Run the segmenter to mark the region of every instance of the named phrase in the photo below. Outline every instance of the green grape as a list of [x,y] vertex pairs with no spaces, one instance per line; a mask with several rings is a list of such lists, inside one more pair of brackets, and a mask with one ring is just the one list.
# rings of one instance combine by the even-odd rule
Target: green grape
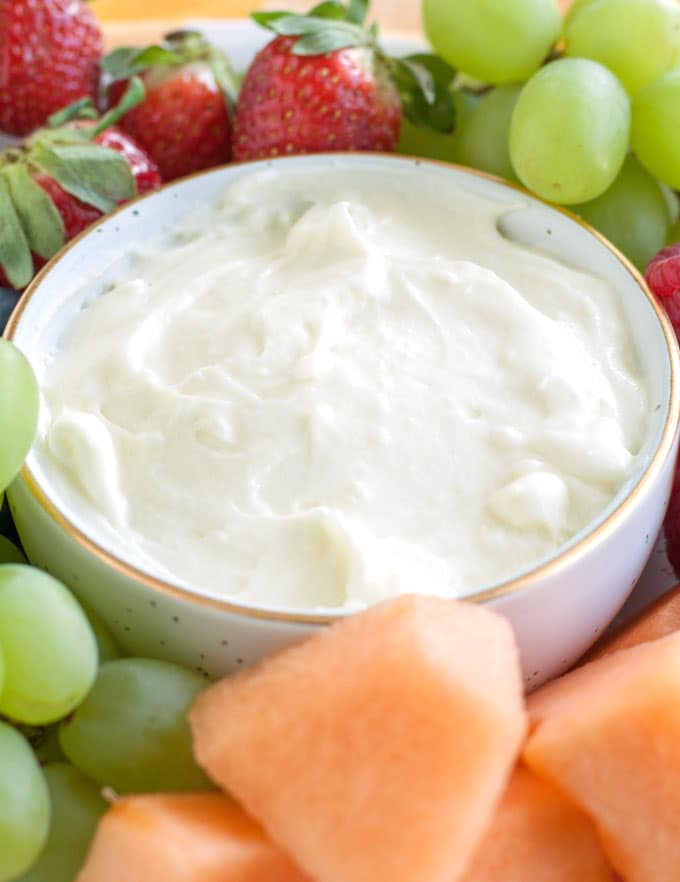
[[402,122],[399,141],[396,148],[396,152],[410,156],[429,158],[444,161],[453,161],[454,147],[454,134],[444,134],[415,125],[405,118]]
[[39,728],[38,733],[33,738],[29,738],[38,759],[43,766],[48,763],[64,762],[66,758],[61,748],[59,737],[59,724],[54,724],[50,726]]
[[121,653],[111,633],[108,628],[94,611],[86,604],[79,600],[81,607],[89,622],[97,642],[99,663],[101,664],[119,657]]
[[666,244],[669,245],[680,243],[680,217],[669,229],[666,241]]
[[0,882],[9,882],[28,869],[37,858],[46,840],[50,821],[50,804],[48,790],[44,775],[27,740],[16,729],[0,721]]
[[0,565],[8,563],[23,564],[27,563],[26,558],[18,547],[3,535],[0,535]]
[[13,724],[21,732],[28,741],[41,765],[51,762],[65,761],[65,757],[60,746],[58,736],[58,724],[53,724],[49,726],[32,726],[24,724]]
[[652,175],[674,189],[680,189],[680,70],[674,70],[662,76],[639,93],[633,101],[633,111],[631,141],[632,148],[642,163]]
[[562,19],[554,0],[431,0],[424,0],[423,10],[426,33],[433,47],[450,65],[476,78],[494,84],[519,82],[528,79],[541,65],[549,54],[562,29]]
[[457,145],[457,162],[494,174],[512,181],[517,180],[514,170],[510,161],[508,141],[511,121],[515,105],[522,90],[522,85],[498,86],[484,95],[461,125],[456,141]]
[[510,158],[519,179],[531,190],[544,199],[563,204],[581,203],[596,198],[611,185],[622,167],[627,151],[630,126],[630,104],[627,94],[614,75],[599,63],[584,59],[561,59],[547,65],[531,78],[522,91],[515,107],[510,128]]
[[107,804],[101,796],[97,786],[71,765],[64,763],[52,763],[44,768],[52,806],[52,819],[46,844],[36,863],[16,882],[73,882],[83,864],[100,818],[107,809]]
[[666,202],[666,203],[670,225],[674,225],[680,216],[680,199],[679,195],[662,183],[657,181]]
[[597,2],[597,0],[575,0],[569,5],[564,18],[564,24],[565,28],[569,25],[574,16],[581,10],[592,3]]
[[2,433],[0,447],[0,489],[6,489],[20,469],[33,441],[37,425],[39,396],[36,378],[25,356],[11,342],[0,339],[0,425]]
[[457,162],[457,139],[461,130],[465,128],[467,120],[479,98],[471,93],[460,91],[453,91],[453,100],[456,113],[455,122],[455,131],[451,134],[443,134],[427,128],[415,126],[407,118],[403,119],[400,135],[400,140],[396,149],[398,153],[450,162]]
[[0,489],[0,533],[7,535],[9,535],[9,531],[13,526],[8,506],[5,501],[5,494]]
[[664,0],[593,0],[572,12],[565,28],[565,55],[575,57],[588,58],[599,62],[609,68],[621,81],[630,95],[634,95],[643,87],[671,68],[680,47],[680,10]]
[[652,257],[664,246],[669,228],[669,216],[665,198],[658,183],[641,165],[633,155],[628,155],[620,173],[612,186],[603,194],[591,202],[572,206],[573,210],[605,236],[627,256],[640,270],[644,271]]
[[194,699],[206,686],[205,680],[199,675],[167,662],[145,659],[128,658],[110,661],[101,666],[95,685],[86,699],[71,717],[60,725],[61,747],[71,762],[99,784],[110,786],[120,793],[178,791],[207,788],[210,784],[193,759],[190,730],[186,715]]
[[96,676],[97,664],[97,645],[87,619],[73,596],[62,584],[43,571],[27,566],[8,564],[0,567],[0,638],[5,664],[5,683],[0,698],[0,713],[22,723],[42,725],[56,721],[72,711],[86,695]]

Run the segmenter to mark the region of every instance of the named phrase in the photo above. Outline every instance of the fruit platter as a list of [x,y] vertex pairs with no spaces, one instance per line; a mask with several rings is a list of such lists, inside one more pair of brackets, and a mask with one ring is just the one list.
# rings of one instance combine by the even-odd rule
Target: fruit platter
[[680,410],[680,7],[670,0],[421,0],[422,35],[389,32],[366,0],[327,0],[309,8],[254,10],[248,20],[187,21],[152,43],[105,40],[95,11],[80,0],[0,0],[0,882],[680,882],[680,480],[676,475]]

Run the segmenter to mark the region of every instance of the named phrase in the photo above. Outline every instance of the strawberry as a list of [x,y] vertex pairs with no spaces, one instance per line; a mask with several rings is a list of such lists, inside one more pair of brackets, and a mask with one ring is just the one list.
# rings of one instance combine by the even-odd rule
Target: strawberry
[[367,47],[352,47],[309,58],[294,54],[293,50],[298,38],[281,36],[268,44],[259,54],[244,81],[236,113],[234,128],[234,158],[242,160],[297,153],[331,150],[361,150],[392,151],[397,144],[402,120],[402,109],[399,94],[380,62]]
[[659,300],[664,307],[678,336],[680,337],[680,242],[661,250],[652,260],[647,269],[645,277],[651,291]]
[[[92,143],[116,151],[122,155],[129,166],[135,183],[136,196],[159,188],[162,184],[162,179],[156,166],[147,154],[133,141],[131,137],[115,126],[110,126],[92,139]],[[74,196],[66,190],[53,178],[44,174],[36,173],[34,179],[50,197],[61,217],[65,233],[65,241],[69,241],[102,216],[103,212],[98,208]]]
[[94,143],[116,151],[122,155],[130,167],[136,187],[136,194],[140,195],[157,189],[163,184],[164,180],[157,165],[149,155],[128,133],[113,125],[110,124],[93,139]]
[[[121,202],[160,186],[162,181],[156,165],[133,140],[114,125],[117,117],[143,96],[143,86],[135,79],[119,108],[96,121],[91,118],[94,112],[90,103],[80,101],[51,118],[50,127],[36,131],[22,146],[0,153],[0,283],[21,289],[30,281],[36,271],[68,241]],[[77,119],[85,113],[90,119]]]
[[225,56],[206,42],[200,34],[193,32],[179,32],[167,36],[161,45],[139,48],[123,48],[115,50],[102,60],[102,69],[111,82],[108,91],[109,98],[115,102],[125,88],[129,77],[134,74],[142,78],[146,91],[145,99],[121,119],[120,126],[135,138],[156,162],[165,180],[171,180],[196,171],[228,162],[231,157],[231,125],[229,115],[229,102],[235,94],[235,81]]
[[9,134],[23,135],[46,123],[49,116],[58,109],[84,96],[95,97],[98,83],[98,64],[102,51],[102,36],[94,15],[81,0],[0,0],[0,130]]
[[449,91],[434,74],[445,67],[449,82],[453,72],[438,59],[428,55],[399,60],[387,57],[378,45],[376,28],[363,28],[368,8],[367,0],[350,0],[347,8],[335,0],[318,5],[307,16],[284,13],[255,13],[252,18],[277,35],[257,56],[246,74],[239,96],[234,123],[233,147],[234,159],[243,160],[299,153],[344,150],[392,151],[398,142],[403,112],[415,121],[446,132],[453,126],[453,103]]

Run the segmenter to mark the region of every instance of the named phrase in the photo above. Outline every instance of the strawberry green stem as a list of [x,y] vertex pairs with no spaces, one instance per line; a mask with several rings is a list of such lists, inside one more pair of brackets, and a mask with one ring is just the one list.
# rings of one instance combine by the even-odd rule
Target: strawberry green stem
[[91,130],[91,137],[94,138],[108,128],[116,123],[123,115],[143,101],[145,96],[145,88],[140,78],[134,75],[130,80],[127,89],[118,104],[113,108],[103,115],[95,127]]
[[47,122],[49,128],[57,128],[75,119],[98,119],[98,113],[91,98],[87,96],[78,100],[56,112],[49,117]]

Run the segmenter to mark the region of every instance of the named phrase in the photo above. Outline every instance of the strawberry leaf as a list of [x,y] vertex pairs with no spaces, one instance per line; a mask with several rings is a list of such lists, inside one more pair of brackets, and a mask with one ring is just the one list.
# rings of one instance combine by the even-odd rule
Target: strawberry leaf
[[331,31],[320,31],[314,34],[309,34],[302,37],[293,46],[292,53],[299,56],[319,56],[331,53],[343,49],[356,47],[362,45],[367,45],[370,41],[366,39],[360,42],[354,37],[346,33]]
[[27,139],[26,144],[30,149],[35,142],[42,141],[46,143],[69,144],[88,143],[90,139],[91,126],[77,126],[68,124],[61,127],[39,130]]
[[336,0],[327,0],[327,2],[322,2],[310,10],[307,14],[313,17],[338,20],[342,20],[346,18],[346,9],[344,5]]
[[88,96],[80,99],[53,114],[48,118],[47,123],[50,128],[56,128],[76,119],[94,119],[98,118],[98,113],[91,98]]
[[261,26],[280,33],[274,26],[276,22],[288,18],[313,18],[338,21],[344,21],[350,24],[363,25],[368,11],[369,0],[349,0],[347,7],[339,0],[325,0],[312,8],[309,12],[302,16],[285,11],[257,12],[251,13],[251,18]]
[[128,79],[150,67],[162,64],[176,64],[181,63],[181,56],[173,49],[158,45],[145,48],[122,47],[111,52],[100,61],[102,70],[112,82]]
[[262,27],[273,30],[273,23],[283,18],[291,17],[293,13],[282,11],[272,11],[270,12],[253,12],[249,15],[254,22]]
[[62,188],[84,202],[97,208],[103,213],[109,213],[119,202],[132,198],[136,193],[136,185],[129,165],[122,155],[111,149],[95,144],[79,144],[62,146],[39,141],[33,147],[30,158],[34,164],[57,181]]
[[433,76],[426,67],[413,62],[407,59],[401,59],[400,64],[405,70],[405,82],[411,82],[411,85],[415,85],[418,91],[421,93],[427,104],[432,104],[435,99],[435,82]]
[[437,55],[429,53],[416,53],[401,59],[407,63],[418,65],[425,68],[430,74],[436,83],[444,88],[449,88],[457,74],[456,69],[449,65],[444,59]]
[[386,59],[390,74],[400,93],[404,114],[415,125],[442,133],[451,133],[455,125],[455,107],[449,86],[452,78],[451,69],[443,62],[429,60],[425,63],[412,57],[404,59]]
[[345,48],[372,44],[372,37],[359,26],[345,21],[325,19],[306,15],[290,15],[271,20],[267,26],[279,35],[300,37],[292,49],[293,53],[299,55],[321,55]]
[[105,114],[101,117],[96,126],[89,130],[89,134],[90,138],[94,138],[98,135],[117,122],[123,115],[143,101],[146,93],[144,85],[139,77],[133,76],[130,80],[125,92],[116,106],[112,108]]
[[187,29],[181,29],[165,34],[163,39],[162,46],[171,50],[175,51],[181,55],[183,61],[188,60],[187,55],[192,60],[203,56],[206,49],[209,45],[203,34],[199,31]]
[[241,82],[239,78],[232,68],[226,55],[218,49],[213,47],[210,52],[209,63],[214,77],[226,101],[228,106],[233,112],[235,109]]
[[134,65],[142,50],[135,47],[119,47],[103,57],[100,62],[100,67],[103,73],[107,75],[110,80],[115,81],[126,78],[128,71],[134,69]]
[[10,194],[18,217],[31,250],[46,259],[50,258],[65,244],[65,232],[62,219],[51,198],[34,180],[23,163],[15,163],[6,167],[3,173],[9,185]]
[[33,261],[27,239],[20,222],[10,195],[9,185],[4,175],[0,175],[0,262],[11,285],[18,289],[25,287],[31,280],[34,270]]
[[369,0],[349,0],[345,16],[345,21],[363,26],[367,16],[369,4]]
[[325,31],[347,34],[358,39],[365,39],[365,33],[362,28],[347,22],[316,18],[311,16],[294,15],[274,22],[274,28],[278,33],[286,35],[298,35],[302,36],[315,34]]

